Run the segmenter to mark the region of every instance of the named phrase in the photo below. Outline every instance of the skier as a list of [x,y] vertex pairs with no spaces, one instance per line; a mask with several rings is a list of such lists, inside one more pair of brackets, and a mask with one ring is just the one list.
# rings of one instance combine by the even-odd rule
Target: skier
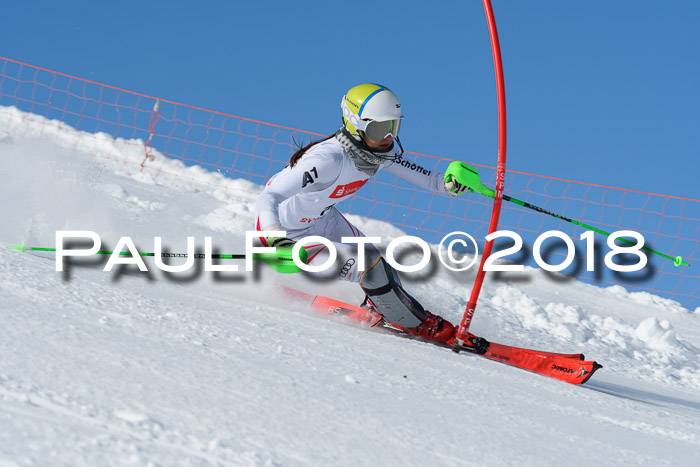
[[[398,136],[403,117],[399,100],[389,88],[376,84],[361,84],[350,89],[341,100],[343,126],[331,136],[299,148],[292,156],[288,165],[270,179],[257,201],[257,231],[286,230],[286,237],[260,237],[262,245],[280,248],[291,248],[298,239],[314,235],[323,237],[333,242],[340,258],[331,270],[335,278],[358,282],[368,298],[366,302],[392,324],[412,335],[451,344],[455,329],[450,322],[424,309],[419,302],[404,290],[396,270],[389,265],[370,242],[364,246],[365,270],[359,271],[358,245],[341,243],[341,237],[364,237],[364,233],[352,225],[334,206],[356,192],[381,169],[433,192],[442,194],[461,195],[468,189],[474,191],[482,187],[476,170],[460,162],[453,162],[444,174],[428,171],[414,164],[405,164],[401,143]],[[323,245],[312,246],[307,248],[308,265],[325,264],[328,251]]]

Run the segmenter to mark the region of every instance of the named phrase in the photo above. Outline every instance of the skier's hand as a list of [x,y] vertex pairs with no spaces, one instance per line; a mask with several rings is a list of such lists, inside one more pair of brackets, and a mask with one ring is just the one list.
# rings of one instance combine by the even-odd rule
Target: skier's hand
[[[293,240],[286,237],[267,237],[267,244],[271,247],[277,247],[282,248],[293,247],[296,242]],[[283,231],[280,223],[276,223],[267,226],[263,228],[263,231]]]
[[467,190],[474,192],[478,192],[489,197],[494,197],[495,192],[481,183],[478,171],[474,168],[463,162],[457,161],[453,161],[448,167],[444,176],[445,186],[445,190],[454,196],[462,195]]
[[445,191],[448,192],[454,196],[458,196],[463,194],[467,190],[473,192],[473,189],[461,184],[455,179],[454,175],[449,175],[449,182],[446,174],[445,179]]

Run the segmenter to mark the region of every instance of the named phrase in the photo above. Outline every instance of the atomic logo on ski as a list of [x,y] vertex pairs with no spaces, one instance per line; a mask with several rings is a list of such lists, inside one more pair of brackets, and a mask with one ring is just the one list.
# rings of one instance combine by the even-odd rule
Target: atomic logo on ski
[[554,370],[560,371],[566,373],[573,373],[576,371],[573,369],[567,368],[554,364],[553,364],[551,368]]

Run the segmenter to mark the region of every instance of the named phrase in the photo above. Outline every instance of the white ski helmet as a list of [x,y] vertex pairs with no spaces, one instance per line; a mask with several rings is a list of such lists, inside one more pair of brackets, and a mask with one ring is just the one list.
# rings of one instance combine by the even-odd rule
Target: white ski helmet
[[394,139],[398,136],[402,115],[400,102],[394,93],[387,87],[377,84],[366,83],[351,88],[343,97],[341,103],[343,114],[343,123],[348,132],[360,140],[363,133],[370,139],[379,141],[391,134]]

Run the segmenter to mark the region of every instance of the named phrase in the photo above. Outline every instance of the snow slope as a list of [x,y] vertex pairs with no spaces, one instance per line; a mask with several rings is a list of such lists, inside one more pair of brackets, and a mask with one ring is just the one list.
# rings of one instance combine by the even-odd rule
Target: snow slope
[[[576,387],[483,359],[318,317],[279,294],[274,283],[286,283],[309,292],[318,291],[354,302],[362,298],[358,287],[343,283],[319,284],[298,275],[279,275],[262,266],[254,273],[209,273],[200,268],[180,274],[164,274],[147,258],[148,274],[131,265],[104,272],[104,258],[77,261],[64,273],[56,272],[52,253],[22,253],[4,248],[9,245],[54,246],[55,230],[93,230],[101,236],[104,249],[111,249],[121,236],[130,236],[142,251],[153,251],[153,237],[159,234],[170,251],[185,251],[187,236],[195,236],[200,247],[207,235],[224,254],[243,249],[243,232],[253,227],[253,206],[260,187],[237,179],[225,189],[220,176],[158,156],[147,171],[139,168],[144,150],[137,144],[100,135],[84,134],[9,107],[0,111],[0,295],[0,465],[606,465],[695,465],[700,455],[700,327],[698,310],[687,310],[675,302],[645,293],[629,293],[620,287],[600,288],[572,281],[552,281],[538,271],[487,278],[471,330],[496,342],[562,352],[581,352],[605,365],[585,386]],[[475,272],[453,273],[439,267],[429,273],[405,275],[405,285],[426,307],[456,321],[461,317]],[[390,225],[353,216],[360,229],[388,240],[401,233]],[[113,158],[92,158],[96,146]],[[162,175],[185,170],[188,178]]]

